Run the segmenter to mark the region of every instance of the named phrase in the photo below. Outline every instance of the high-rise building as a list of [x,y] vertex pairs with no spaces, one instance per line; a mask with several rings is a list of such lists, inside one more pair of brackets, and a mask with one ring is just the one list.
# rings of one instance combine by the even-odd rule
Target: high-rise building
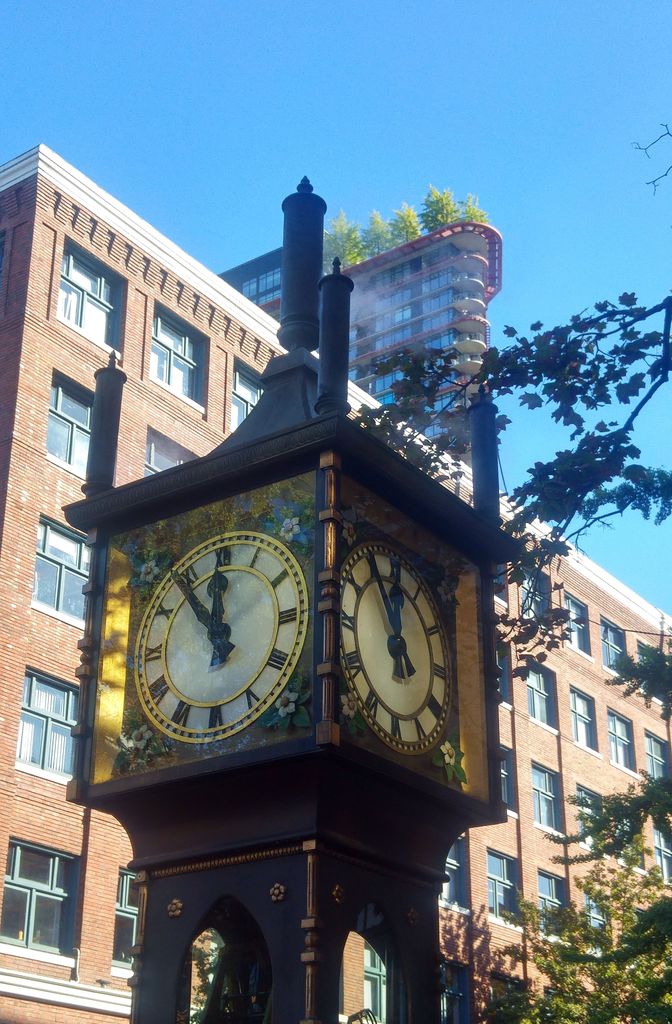
[[[0,849],[6,868],[0,895],[0,1020],[5,1024],[109,1024],[129,1016],[128,981],[137,914],[129,841],[114,820],[65,802],[65,786],[71,770],[70,727],[77,717],[78,643],[82,636],[87,540],[66,526],[61,507],[79,498],[89,441],[93,375],[115,351],[126,376],[115,483],[120,484],[211,451],[256,402],[259,373],[278,348],[273,319],[51,151],[41,146],[0,167],[0,594],[2,648],[0,758]],[[549,600],[565,602],[572,615],[572,638],[524,681],[511,675],[513,658],[503,650],[501,692],[502,789],[509,811],[506,823],[473,831],[454,846],[448,859],[441,928],[447,989],[444,999],[445,1024],[475,1020],[491,986],[520,982],[532,972],[503,972],[496,954],[517,936],[501,919],[519,887],[528,898],[563,900],[576,895],[576,868],[558,868],[545,835],[574,828],[576,810],[565,802],[579,788],[596,793],[622,789],[644,768],[654,774],[669,771],[670,731],[656,707],[605,684],[617,652],[633,653],[669,632],[671,621],[592,563],[575,553],[536,588],[501,590],[513,614]],[[466,224],[442,237],[451,248],[435,265],[412,262],[432,255],[436,232],[400,248],[376,274],[404,265],[400,287],[420,286],[408,299],[393,300],[395,310],[411,303],[410,320],[432,315],[413,311],[413,302],[450,290],[475,295],[469,308],[453,294],[436,307],[459,313],[446,328],[464,335],[485,331],[482,305],[499,287],[499,241],[492,228]],[[374,951],[353,938],[347,946],[341,1019],[366,1005],[385,1018],[385,967]],[[651,857],[672,878],[672,846],[668,836],[650,833]],[[357,270],[363,284],[372,277],[373,259]],[[465,276],[430,284],[432,273]]]
[[[394,401],[392,386],[400,371],[381,374],[377,369],[376,362],[402,349],[431,353],[455,350],[454,371],[456,381],[477,373],[488,342],[487,304],[501,289],[502,240],[498,230],[486,224],[460,221],[437,229],[345,269],[355,284],[351,302],[350,379],[383,404]],[[223,278],[272,315],[280,315],[280,248],[221,273]]]

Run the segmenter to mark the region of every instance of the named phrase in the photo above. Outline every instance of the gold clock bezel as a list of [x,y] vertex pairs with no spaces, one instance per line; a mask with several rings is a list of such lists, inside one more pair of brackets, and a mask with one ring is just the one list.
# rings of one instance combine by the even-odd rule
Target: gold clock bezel
[[[388,746],[399,753],[414,755],[426,753],[434,747],[444,735],[452,698],[453,680],[450,644],[435,600],[427,584],[405,555],[386,542],[375,540],[360,544],[349,553],[341,567],[341,662],[344,678],[362,716],[373,733]],[[380,638],[381,654],[375,665],[382,663],[386,670],[388,654],[383,646],[390,634],[382,609],[376,625],[364,620],[363,596],[368,587],[376,585],[372,576],[355,587],[353,581],[356,568],[368,559],[370,553],[399,561],[401,569],[414,584],[412,594],[407,586],[402,586],[405,598],[413,607],[415,615],[421,624],[430,666],[425,698],[412,714],[399,714],[390,696],[391,687],[404,685],[391,675],[382,687],[380,680],[372,681],[373,659],[366,665],[357,633],[375,628]],[[352,606],[348,587],[355,592],[353,615],[345,613],[352,626],[344,626],[344,608]],[[426,709],[434,719],[433,727],[425,731],[420,719]],[[382,724],[377,715],[380,707],[390,718],[390,728]],[[415,723],[415,737],[408,735],[413,726],[405,727],[406,736],[401,736],[401,723]],[[380,575],[388,588],[392,581],[391,574]]]
[[[305,577],[297,559],[287,546],[275,538],[261,532],[238,530],[214,535],[194,547],[172,566],[156,586],[141,621],[136,640],[134,655],[134,681],[142,709],[151,724],[163,734],[181,743],[196,744],[212,743],[236,734],[255,722],[283,692],[299,660],[308,633],[309,613],[309,595]],[[222,549],[241,545],[255,549],[250,564],[233,563],[228,570],[250,573],[273,593],[275,599],[272,634],[263,640],[264,650],[255,670],[233,692],[218,700],[195,700],[185,694],[171,677],[166,658],[166,648],[177,616],[186,603],[186,598],[177,585],[173,574],[183,574],[203,558]],[[251,704],[249,698],[247,710],[228,721],[211,727],[195,729],[177,722],[161,710],[160,703],[168,691],[191,708],[222,708],[250,692],[253,686],[270,668],[274,673],[272,680],[264,686],[264,693]],[[290,581],[296,615],[295,621],[281,621],[282,611],[272,579],[254,566],[260,551],[272,555],[280,567],[279,574]],[[150,659],[160,662],[157,673],[150,678],[148,672],[147,648],[159,617],[166,620],[162,635],[160,657]],[[291,640],[282,663],[271,664],[271,656],[277,653],[276,641],[281,627]],[[167,687],[156,700],[151,692],[160,676]],[[193,590],[199,587],[214,574],[209,572],[195,578]],[[161,609],[165,608],[164,602],[170,605],[167,616]],[[166,601],[169,596],[176,598],[175,603]],[[288,627],[293,625],[292,633],[288,634]]]

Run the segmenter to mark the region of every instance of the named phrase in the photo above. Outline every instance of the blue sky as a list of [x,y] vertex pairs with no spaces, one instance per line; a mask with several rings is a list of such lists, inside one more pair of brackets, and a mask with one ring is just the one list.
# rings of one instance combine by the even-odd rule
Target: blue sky
[[[7,0],[3,11],[2,118],[0,125],[0,163],[43,141],[216,272],[281,243],[281,200],[307,173],[334,216],[342,207],[351,218],[365,221],[374,207],[387,216],[404,201],[419,205],[428,183],[453,189],[458,197],[474,191],[504,237],[504,287],[490,309],[495,344],[504,324],[555,323],[601,299],[633,289],[644,303],[660,301],[670,290],[670,244],[672,240],[672,174],[655,195],[645,182],[672,161],[672,139],[648,160],[632,148],[632,141],[648,142],[672,115],[669,76],[670,2],[484,0],[477,4],[432,0],[419,3],[372,0],[327,4],[311,0],[193,0],[189,5],[171,0],[101,0],[97,3]],[[594,534],[585,544],[585,551],[653,603],[672,612],[670,569],[671,526],[647,527],[634,517],[615,529]],[[506,481],[511,488],[534,460],[548,457],[563,441],[538,415],[517,413],[501,449]],[[646,416],[641,435],[644,455],[663,465],[669,450],[669,396]]]

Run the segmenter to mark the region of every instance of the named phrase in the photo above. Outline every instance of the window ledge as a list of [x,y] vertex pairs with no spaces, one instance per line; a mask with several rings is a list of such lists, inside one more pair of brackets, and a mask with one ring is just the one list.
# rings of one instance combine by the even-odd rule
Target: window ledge
[[587,652],[582,651],[581,649],[574,645],[568,642],[564,643],[564,649],[573,652],[592,664],[594,664],[595,660],[593,656]]
[[16,957],[53,965],[74,968],[76,964],[75,958],[45,951],[12,944],[12,943],[0,941],[0,954],[8,955]]
[[169,385],[155,377],[150,376],[151,381],[169,394],[186,404],[203,415],[205,415],[205,407],[189,397],[184,395],[170,387]]
[[496,594],[495,593],[494,598],[495,603],[500,605],[504,607],[504,608],[508,608],[508,603],[507,599],[503,598]]
[[112,963],[110,971],[110,975],[113,977],[123,979],[130,979],[133,975],[133,969]]
[[87,334],[82,328],[68,320],[66,320],[59,316],[56,317],[58,323],[70,330],[93,345],[109,354],[114,351],[117,362],[121,362],[121,352],[104,342],[101,342]]
[[603,664],[603,671],[606,672],[610,676],[614,678],[618,677],[618,673],[615,670],[608,666]]
[[439,903],[442,908],[458,913],[464,916],[471,916],[471,911],[469,908],[465,907],[458,903],[449,901],[442,897],[439,898]]
[[547,724],[531,716],[529,718],[530,722],[534,724],[544,730],[557,737],[559,733],[558,729]]
[[499,703],[499,707],[507,711],[511,711],[513,710],[512,705],[510,702],[503,700],[502,699]]
[[545,833],[545,834],[561,838],[565,838],[565,833],[561,832],[556,829],[542,824],[537,822],[533,822],[535,828]]
[[610,759],[610,764],[617,769],[622,772],[623,772],[632,778],[641,781],[642,776],[636,771],[618,763]]
[[75,617],[59,611],[48,605],[43,604],[33,600],[31,603],[31,608],[81,630],[84,630],[84,620]]
[[69,463],[60,459],[49,452],[46,452],[46,460],[57,467],[71,474],[80,480],[85,480],[85,474],[79,472]]
[[493,923],[505,928],[522,934],[523,930],[521,926],[515,925],[498,916],[488,913],[488,919],[489,923]]
[[69,782],[72,777],[71,775],[65,775],[47,770],[35,765],[23,762],[15,761],[15,770],[32,776],[37,777],[65,786]]
[[517,812],[507,807],[507,817],[517,820],[518,820],[519,816]]
[[598,751],[577,741],[573,741],[573,745],[577,748],[589,754],[598,759],[603,760],[603,755]]

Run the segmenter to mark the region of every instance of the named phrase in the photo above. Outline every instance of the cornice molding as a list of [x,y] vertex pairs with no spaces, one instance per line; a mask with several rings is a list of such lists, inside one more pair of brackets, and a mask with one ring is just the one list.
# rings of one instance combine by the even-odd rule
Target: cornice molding
[[0,968],[0,995],[35,1002],[47,1003],[116,1016],[129,1017],[131,1002],[131,994],[116,989],[92,986],[39,975],[34,975],[11,969]]

